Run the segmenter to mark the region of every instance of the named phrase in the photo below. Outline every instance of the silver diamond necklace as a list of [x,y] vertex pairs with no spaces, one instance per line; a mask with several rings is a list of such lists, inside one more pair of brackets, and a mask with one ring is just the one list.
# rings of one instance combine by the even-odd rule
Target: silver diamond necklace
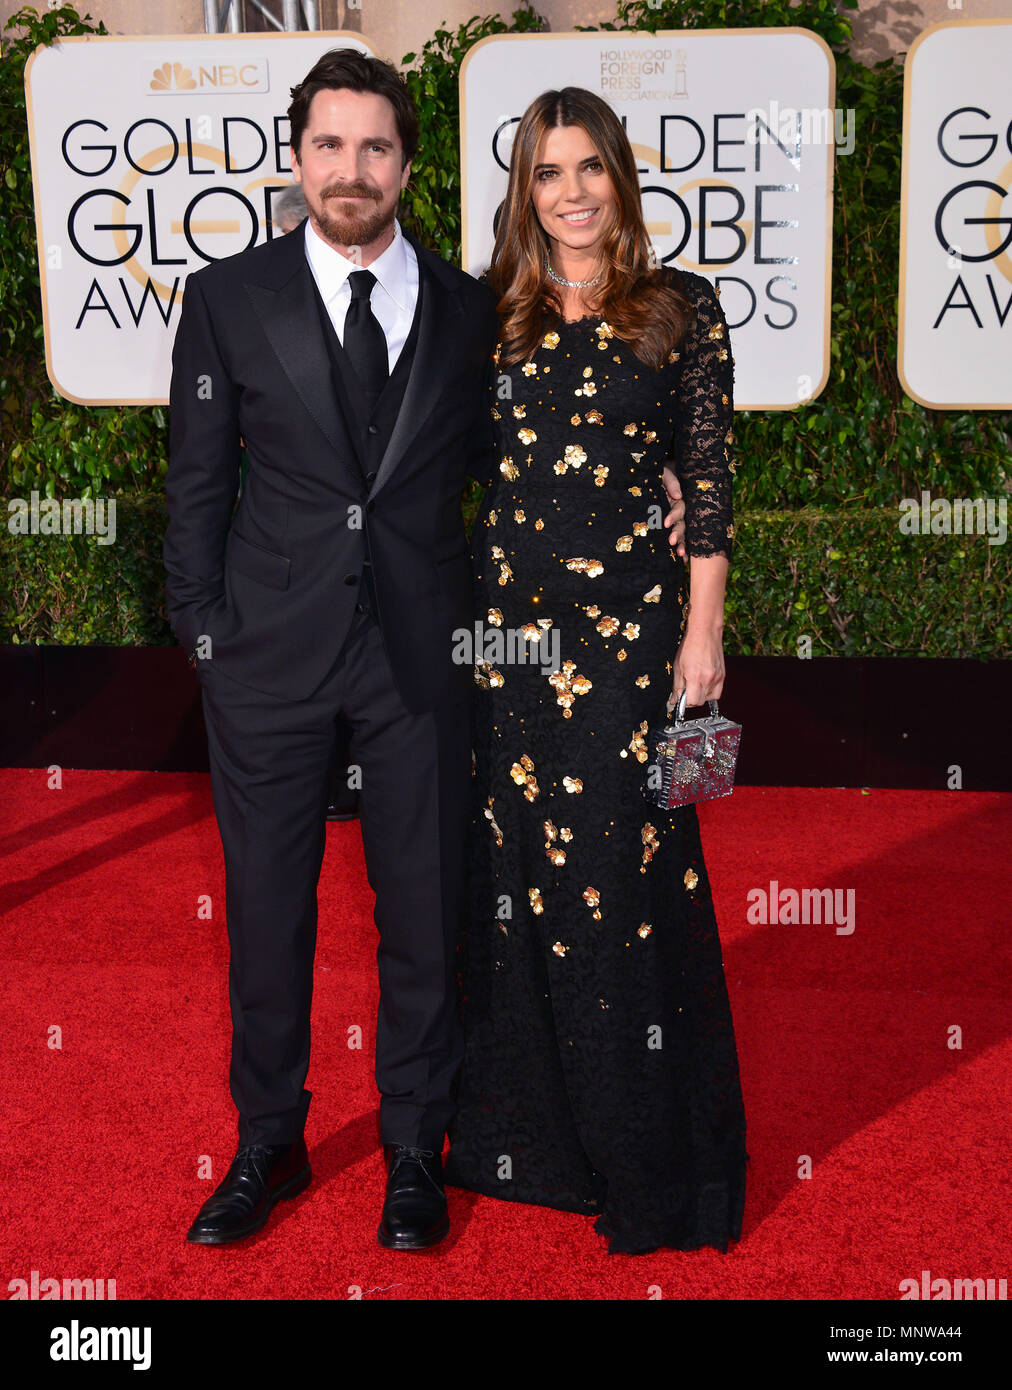
[[590,287],[600,282],[603,278],[603,273],[592,279],[581,281],[572,281],[559,276],[554,270],[550,262],[546,260],[545,265],[549,278],[556,283],[566,287],[580,289]]

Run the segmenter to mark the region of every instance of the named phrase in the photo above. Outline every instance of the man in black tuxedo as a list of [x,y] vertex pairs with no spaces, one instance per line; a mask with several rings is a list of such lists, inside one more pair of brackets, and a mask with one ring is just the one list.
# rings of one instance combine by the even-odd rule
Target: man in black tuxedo
[[[471,574],[459,502],[467,472],[487,483],[491,470],[487,374],[498,327],[488,289],[403,234],[394,214],[417,147],[417,117],[403,80],[390,65],[347,49],[323,56],[291,96],[292,167],[310,213],[297,230],[190,275],[174,345],[165,565],[169,620],[199,674],[208,736],[214,804],[225,857],[233,1034],[230,1087],[239,1114],[236,1159],[187,1234],[197,1244],[225,1244],[262,1228],[277,1200],[302,1192],[312,1176],[304,1140],[317,901],[337,715],[352,728],[351,761],[361,769],[360,814],[368,877],[375,894],[380,990],[375,1066],[388,1182],[377,1239],[389,1248],[420,1249],[443,1239],[448,1227],[440,1158],[462,1046],[455,1008],[455,948],[463,896],[470,762],[468,706],[474,671],[451,660],[453,629],[472,627]],[[241,438],[245,440],[249,471],[235,511]]]

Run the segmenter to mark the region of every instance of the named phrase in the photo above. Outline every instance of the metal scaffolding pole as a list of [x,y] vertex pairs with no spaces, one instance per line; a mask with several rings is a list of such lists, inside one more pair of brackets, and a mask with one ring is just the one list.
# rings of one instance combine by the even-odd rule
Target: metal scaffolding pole
[[229,31],[235,33],[241,32],[240,0],[220,0],[204,0],[205,31],[210,34],[222,32],[222,25],[227,16]]
[[285,23],[274,15],[261,0],[251,0],[252,4],[269,24],[279,31],[284,32],[286,28]]
[[290,32],[301,30],[300,12],[305,21],[305,28],[310,31],[319,29],[319,9],[317,0],[283,0],[283,17],[285,29]]
[[[244,0],[250,5],[275,29],[281,32],[299,32],[303,27],[303,21],[307,30],[314,31],[319,29],[319,9],[318,0],[281,0],[281,13],[280,18],[264,0]],[[233,33],[244,32],[243,0],[203,0],[206,33],[213,34],[221,32],[227,18],[228,30]]]

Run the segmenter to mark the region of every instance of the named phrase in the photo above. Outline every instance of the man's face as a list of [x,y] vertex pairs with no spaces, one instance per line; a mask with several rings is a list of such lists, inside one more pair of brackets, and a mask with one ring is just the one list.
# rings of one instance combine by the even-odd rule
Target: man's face
[[311,103],[298,157],[293,147],[291,157],[294,180],[301,184],[312,226],[326,240],[346,254],[360,248],[368,260],[373,243],[389,243],[399,194],[407,184],[411,164],[402,167],[402,149],[392,104],[383,96],[344,89],[318,91]]

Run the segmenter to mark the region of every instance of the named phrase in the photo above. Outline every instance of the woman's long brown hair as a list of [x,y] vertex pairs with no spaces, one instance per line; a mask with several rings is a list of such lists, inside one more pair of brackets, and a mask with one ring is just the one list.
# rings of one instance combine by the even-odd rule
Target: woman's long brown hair
[[493,254],[486,278],[497,296],[501,328],[500,362],[505,365],[528,360],[543,337],[550,313],[564,315],[560,293],[544,272],[551,245],[533,206],[534,167],[546,133],[558,126],[579,126],[585,131],[614,187],[617,211],[616,221],[603,240],[602,281],[595,291],[594,308],[644,363],[659,371],[696,319],[691,302],[679,286],[680,277],[654,265],[643,216],[634,156],[621,122],[606,101],[586,89],[569,87],[545,92],[532,102],[520,120],[513,142],[507,193],[501,211]]

